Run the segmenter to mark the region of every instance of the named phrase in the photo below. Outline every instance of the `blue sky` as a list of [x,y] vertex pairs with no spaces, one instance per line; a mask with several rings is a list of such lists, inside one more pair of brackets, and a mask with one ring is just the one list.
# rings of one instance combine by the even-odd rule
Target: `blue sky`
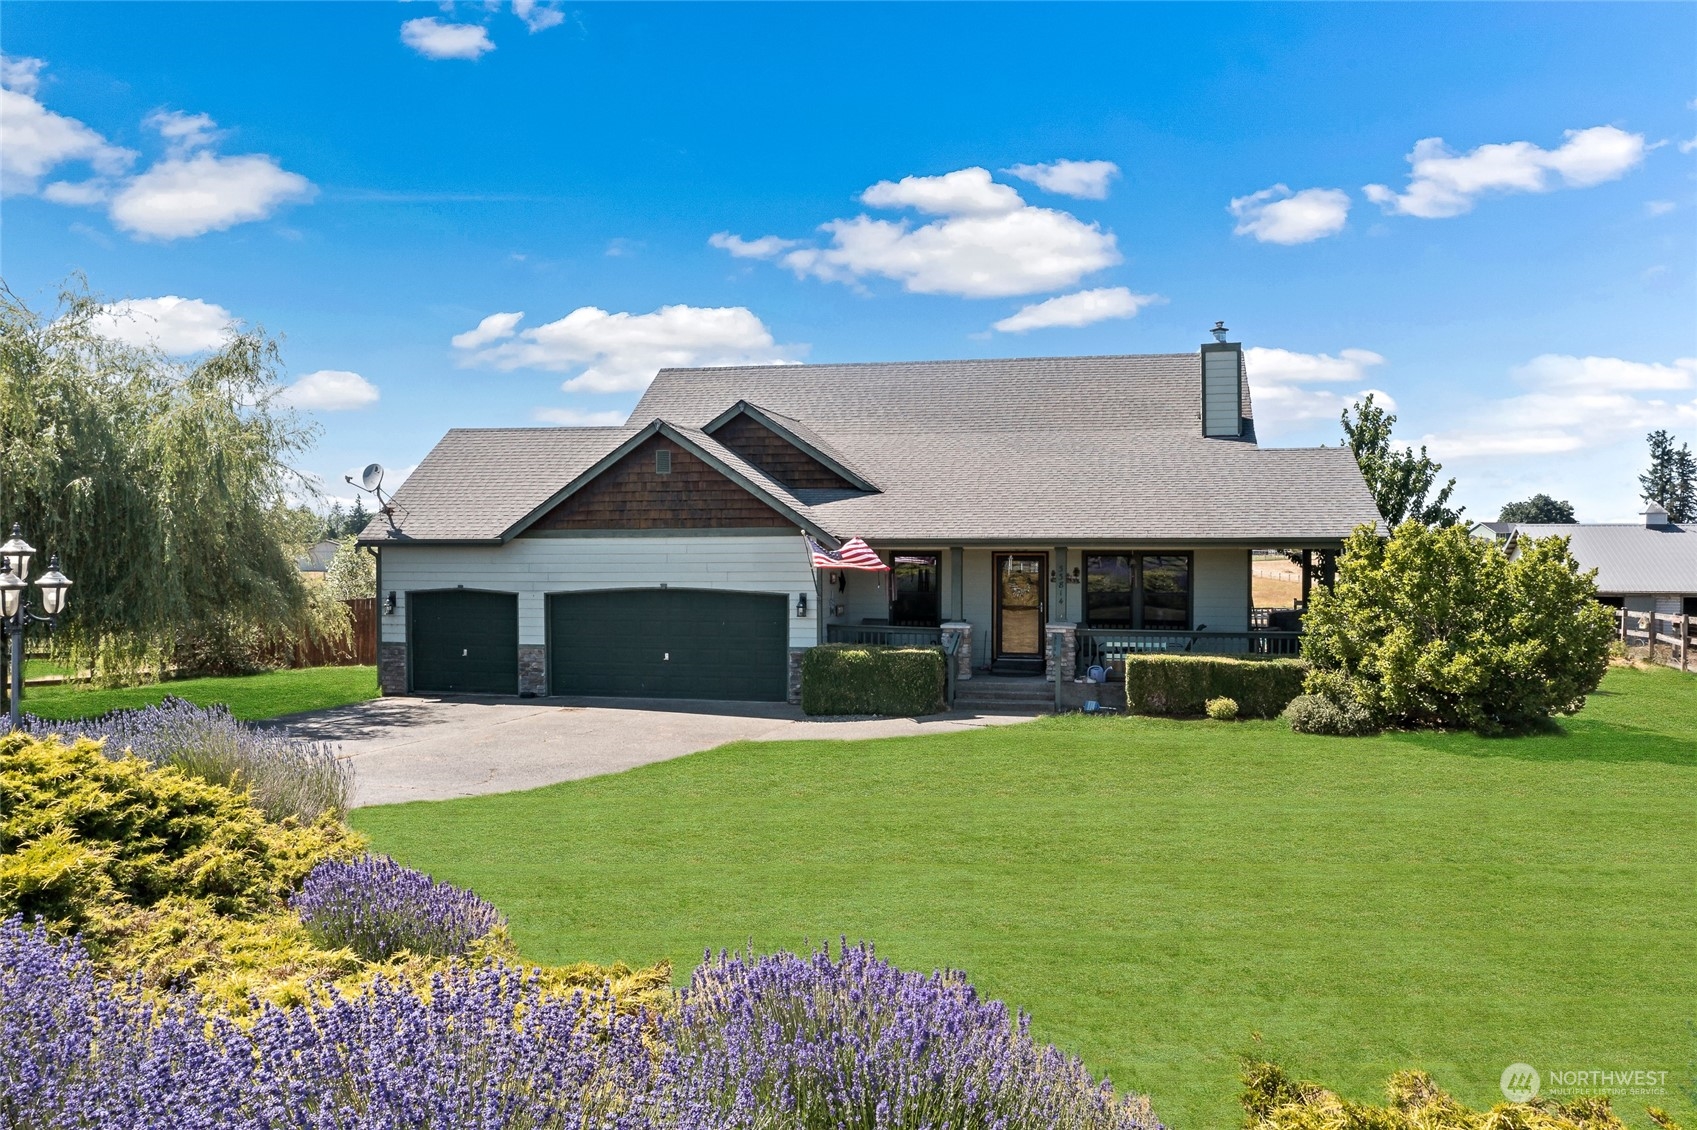
[[1221,318],[1248,347],[1263,444],[1338,442],[1337,410],[1367,388],[1393,399],[1403,440],[1430,443],[1475,517],[1538,489],[1574,501],[1586,521],[1630,518],[1649,427],[1697,442],[1697,5],[893,6],[13,3],[5,6],[0,271],[14,291],[43,304],[74,270],[121,307],[109,330],[191,352],[231,316],[283,335],[293,399],[324,428],[304,468],[332,482],[370,460],[405,470],[450,426],[621,421],[657,365],[762,360],[838,361],[1191,350]]

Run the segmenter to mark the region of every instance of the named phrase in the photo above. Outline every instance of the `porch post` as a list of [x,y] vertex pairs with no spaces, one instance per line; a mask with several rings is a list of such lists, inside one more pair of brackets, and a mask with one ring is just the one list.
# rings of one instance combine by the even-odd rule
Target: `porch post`
[[1052,619],[1058,622],[1069,622],[1067,593],[1068,549],[1064,546],[1055,546],[1054,551],[1054,567],[1055,575]]
[[1301,596],[1304,612],[1306,612],[1309,602],[1311,593],[1313,562],[1313,551],[1305,548],[1302,552],[1301,574]]
[[957,621],[964,619],[964,547],[952,545],[949,549],[950,563],[950,594],[949,619]]

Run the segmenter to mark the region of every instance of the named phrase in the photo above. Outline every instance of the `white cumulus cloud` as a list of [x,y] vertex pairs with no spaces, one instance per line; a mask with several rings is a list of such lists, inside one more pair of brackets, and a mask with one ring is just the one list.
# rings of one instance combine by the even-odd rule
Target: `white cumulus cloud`
[[[974,167],[936,176],[913,176],[872,185],[860,197],[869,207],[911,209],[938,219],[916,226],[908,220],[885,220],[866,215],[829,221],[819,228],[830,238],[826,245],[794,246],[777,259],[799,276],[855,284],[872,275],[893,280],[910,292],[975,297],[1011,297],[1075,286],[1086,275],[1122,261],[1113,235],[1064,211],[1031,206],[1013,188],[994,182],[986,169]],[[758,249],[763,256],[778,245],[723,233],[713,244],[736,253]]]
[[448,23],[433,17],[423,17],[405,21],[401,26],[401,41],[425,57],[433,59],[475,59],[496,48],[483,25]]
[[708,240],[709,245],[727,252],[736,258],[773,259],[782,252],[798,245],[800,241],[769,235],[752,240],[748,240],[727,231],[711,234]]
[[265,155],[222,156],[203,151],[184,156],[166,158],[127,182],[111,197],[109,215],[118,227],[142,237],[164,240],[195,236],[267,218],[285,203],[307,200],[316,194],[316,188],[303,176],[283,169],[275,158]]
[[228,309],[203,300],[167,295],[162,297],[125,300],[109,304],[90,319],[90,328],[103,336],[141,347],[155,347],[170,355],[186,355],[219,348],[224,342],[235,319]]
[[[1342,349],[1336,356],[1325,353],[1305,353],[1278,348],[1250,347],[1244,350],[1258,437],[1264,442],[1292,436],[1318,421],[1334,421],[1355,402],[1373,392],[1376,403],[1394,412],[1396,403],[1388,393],[1362,384],[1370,379],[1369,371],[1385,363],[1384,357],[1373,351],[1355,348]],[[1359,386],[1347,392],[1324,386],[1341,384]]]
[[1075,328],[1110,319],[1134,317],[1145,306],[1166,301],[1160,295],[1136,294],[1123,286],[1088,290],[1060,296],[1025,306],[1015,313],[994,323],[993,329],[1001,332],[1020,333],[1040,328],[1059,327]]
[[4,57],[0,68],[0,195],[26,195],[38,192],[42,178],[63,164],[86,163],[100,176],[115,176],[127,169],[137,156],[133,151],[111,144],[97,131],[75,119],[48,110],[36,97],[44,61],[33,58]]
[[978,166],[936,176],[907,176],[896,182],[881,181],[865,190],[859,199],[868,206],[891,209],[911,208],[925,214],[951,216],[992,216],[1005,214],[1024,207],[1024,201],[1015,189],[993,182],[988,171]]
[[1345,227],[1351,202],[1347,193],[1337,189],[1311,188],[1293,193],[1285,184],[1278,184],[1252,194],[1231,199],[1229,210],[1238,221],[1234,230],[1236,234],[1253,236],[1257,241],[1288,245],[1305,243],[1338,233]]
[[660,368],[784,362],[797,348],[777,345],[764,323],[745,307],[709,308],[673,304],[645,314],[613,313],[594,307],[582,307],[555,321],[519,332],[517,315],[494,315],[512,322],[484,320],[476,329],[454,339],[464,365],[484,365],[503,370],[523,368],[557,371],[581,370],[561,385],[565,391],[624,392],[644,389]]
[[475,350],[512,335],[515,328],[525,315],[521,312],[500,312],[489,315],[482,319],[474,329],[455,335],[451,338],[451,344],[458,350]]
[[1509,378],[1526,391],[1489,402],[1469,413],[1469,426],[1429,435],[1425,440],[1435,456],[1457,460],[1570,453],[1641,442],[1644,433],[1657,428],[1688,429],[1697,424],[1697,358],[1676,359],[1672,363],[1635,361],[1623,358],[1545,354],[1512,369]]
[[1063,159],[1049,163],[1016,165],[1002,171],[1032,183],[1049,192],[1078,198],[1099,200],[1107,197],[1111,180],[1121,174],[1118,165],[1113,162],[1100,160],[1082,161]]
[[1440,137],[1418,140],[1408,158],[1412,171],[1407,188],[1400,194],[1381,184],[1366,185],[1364,194],[1388,213],[1431,219],[1451,217],[1471,211],[1477,198],[1490,193],[1547,192],[1559,186],[1588,187],[1620,178],[1641,163],[1647,150],[1644,135],[1627,132],[1611,125],[1566,131],[1564,144],[1552,151],[1526,141],[1482,145],[1462,155],[1450,150]]
[[339,370],[320,370],[303,376],[283,390],[282,399],[291,406],[305,410],[336,411],[362,408],[379,400],[379,388],[356,372]]
[[533,34],[559,25],[565,21],[565,14],[556,7],[533,0],[513,0],[513,13],[525,23],[529,31]]
[[[284,170],[275,158],[261,154],[221,156],[212,149],[222,135],[210,115],[159,109],[143,121],[165,144],[165,156],[137,175],[130,173],[138,154],[110,144],[92,128],[46,109],[34,96],[42,66],[39,60],[8,59],[0,74],[23,87],[0,89],[0,187],[6,195],[38,193],[49,202],[70,206],[106,206],[112,223],[138,237],[168,240],[198,235],[269,217],[284,204],[310,199],[317,190],[304,176]],[[80,180],[57,180],[42,187],[41,180],[62,165],[88,164],[90,173]]]

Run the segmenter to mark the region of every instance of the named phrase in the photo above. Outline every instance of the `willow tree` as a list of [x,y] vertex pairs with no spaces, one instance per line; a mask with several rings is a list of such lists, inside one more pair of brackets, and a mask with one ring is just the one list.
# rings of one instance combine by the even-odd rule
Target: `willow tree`
[[288,460],[310,443],[315,432],[280,400],[278,345],[261,331],[232,328],[221,347],[187,361],[101,336],[92,320],[103,306],[82,287],[66,290],[52,314],[39,313],[0,286],[0,521],[18,521],[34,546],[57,554],[75,583],[68,616],[57,633],[57,649],[116,673],[163,663],[187,642],[258,632],[300,621],[306,597],[288,547],[287,489],[296,479]]

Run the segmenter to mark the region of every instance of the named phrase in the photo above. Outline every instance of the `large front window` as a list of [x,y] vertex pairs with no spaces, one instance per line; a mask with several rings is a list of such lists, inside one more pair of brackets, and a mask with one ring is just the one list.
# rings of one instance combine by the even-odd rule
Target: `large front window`
[[1191,557],[1187,554],[1156,554],[1118,553],[1084,555],[1085,624],[1087,628],[1170,630],[1189,630],[1191,623]]
[[890,581],[890,623],[895,626],[934,627],[940,623],[940,556],[934,553],[899,553],[892,554]]

